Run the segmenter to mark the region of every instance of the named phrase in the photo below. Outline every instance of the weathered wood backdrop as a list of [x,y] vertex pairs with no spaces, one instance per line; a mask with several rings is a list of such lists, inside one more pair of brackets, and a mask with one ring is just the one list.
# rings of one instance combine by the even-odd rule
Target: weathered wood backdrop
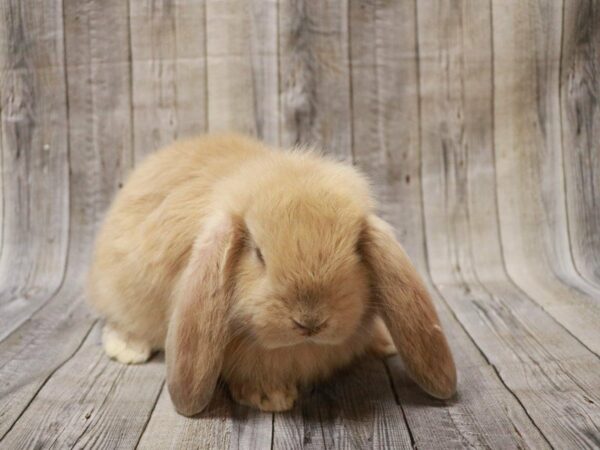
[[[0,287],[0,448],[80,446],[181,448],[185,446],[258,448],[402,446],[406,447],[589,448],[600,446],[600,31],[599,0],[328,0],[0,0],[0,137],[2,175]],[[161,359],[144,366],[126,367],[106,360],[98,346],[98,321],[83,303],[82,284],[94,232],[113,195],[138,160],[179,136],[231,128],[255,134],[274,144],[316,143],[367,172],[377,188],[382,214],[396,225],[399,237],[428,280],[457,358],[461,378],[459,398],[449,403],[431,401],[405,380],[397,360],[366,362],[350,374],[312,394],[290,414],[263,414],[233,405],[222,392],[210,414],[194,421],[174,415],[164,384]]]

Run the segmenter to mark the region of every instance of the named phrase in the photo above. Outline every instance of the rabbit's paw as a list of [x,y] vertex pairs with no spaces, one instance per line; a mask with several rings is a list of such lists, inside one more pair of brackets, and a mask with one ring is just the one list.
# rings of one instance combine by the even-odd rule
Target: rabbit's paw
[[271,387],[264,387],[247,384],[240,384],[233,382],[228,385],[235,402],[269,412],[274,411],[285,411],[292,408],[298,396],[298,391],[295,385]]
[[383,358],[391,356],[397,353],[397,351],[390,334],[384,322],[380,317],[376,317],[374,325],[373,336],[369,351],[376,357]]
[[375,357],[380,358],[386,358],[390,356],[394,355],[398,353],[396,348],[394,344],[391,340],[387,340],[382,338],[375,338],[372,342],[370,347],[370,351]]
[[110,325],[106,324],[103,330],[102,342],[105,353],[111,358],[116,360],[124,364],[138,364],[146,362],[150,357],[152,353],[152,349],[146,342],[130,338],[114,329]]

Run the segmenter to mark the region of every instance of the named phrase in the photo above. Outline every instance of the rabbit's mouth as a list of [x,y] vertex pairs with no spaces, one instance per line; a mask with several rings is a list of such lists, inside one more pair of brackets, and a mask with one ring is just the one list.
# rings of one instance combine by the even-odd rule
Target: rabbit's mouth
[[265,333],[257,333],[258,340],[264,348],[271,350],[289,347],[293,347],[305,345],[312,346],[335,346],[343,343],[350,337],[330,328],[328,324],[325,324],[315,331],[309,332],[293,324],[292,328],[275,330],[272,328]]

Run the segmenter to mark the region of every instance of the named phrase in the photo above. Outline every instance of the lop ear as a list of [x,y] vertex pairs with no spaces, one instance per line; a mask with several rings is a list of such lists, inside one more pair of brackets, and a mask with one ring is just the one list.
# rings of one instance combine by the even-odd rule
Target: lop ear
[[238,254],[241,250],[243,230],[240,224],[233,218],[224,215],[211,219],[195,242],[188,264],[179,281],[174,296],[174,308],[169,324],[166,342],[167,386],[176,409],[181,415],[190,416],[199,413],[207,406],[213,395],[222,367],[224,350],[229,340],[229,330],[228,317],[232,300],[233,282],[233,273]]
[[421,278],[400,245],[395,238],[391,227],[384,221],[374,216],[370,216],[367,221],[360,247],[372,276],[374,294],[380,313],[386,324],[411,377],[426,392],[436,398],[445,399],[452,397],[456,389],[456,371],[452,355],[442,330],[434,306]]

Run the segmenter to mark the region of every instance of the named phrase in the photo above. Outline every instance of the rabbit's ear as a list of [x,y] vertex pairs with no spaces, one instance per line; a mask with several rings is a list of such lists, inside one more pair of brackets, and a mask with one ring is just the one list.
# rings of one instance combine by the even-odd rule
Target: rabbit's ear
[[166,342],[167,384],[173,402],[177,411],[181,414],[189,416],[199,413],[207,406],[213,395],[222,367],[224,350],[229,338],[229,311],[232,303],[233,275],[236,260],[243,246],[243,228],[240,221],[222,214],[211,219],[195,242],[189,261],[175,291],[174,308],[169,324]]
[[371,215],[366,222],[366,226],[359,247],[371,273],[374,299],[411,377],[418,383],[421,388],[434,397],[444,399],[452,397],[456,389],[456,371],[452,355],[442,330],[434,306],[421,278],[400,245],[395,238],[391,227],[384,221]]

